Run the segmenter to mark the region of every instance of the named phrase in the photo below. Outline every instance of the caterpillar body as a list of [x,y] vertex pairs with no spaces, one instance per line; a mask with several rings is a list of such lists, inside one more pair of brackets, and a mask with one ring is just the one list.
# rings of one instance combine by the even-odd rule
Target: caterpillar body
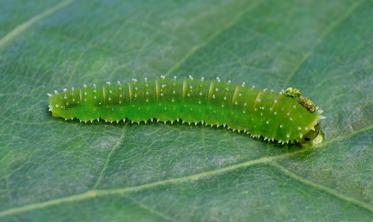
[[59,117],[67,120],[76,118],[83,122],[92,122],[100,119],[110,122],[129,121],[137,123],[156,120],[166,122],[182,121],[182,122],[226,127],[235,131],[243,132],[255,137],[260,137],[268,141],[276,141],[281,144],[290,143],[304,143],[314,140],[319,133],[319,123],[322,118],[321,113],[311,100],[305,97],[294,87],[278,93],[267,90],[257,90],[253,87],[248,87],[244,84],[238,85],[222,81],[218,78],[214,80],[196,80],[191,77],[182,79],[160,77],[160,79],[139,81],[135,80],[125,83],[108,83],[98,87],[94,84],[90,86],[85,85],[79,89],[65,89],[59,93],[49,94],[49,109],[54,117]]

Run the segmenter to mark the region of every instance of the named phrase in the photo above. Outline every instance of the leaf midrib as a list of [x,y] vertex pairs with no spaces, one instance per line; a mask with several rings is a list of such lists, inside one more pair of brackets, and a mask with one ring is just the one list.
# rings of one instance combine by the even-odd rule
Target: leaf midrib
[[[349,134],[341,136],[322,144],[319,146],[306,148],[289,153],[268,157],[264,157],[257,159],[231,165],[224,167],[182,177],[163,180],[140,185],[129,187],[110,189],[94,190],[90,190],[86,192],[65,197],[59,198],[37,203],[31,203],[20,207],[16,207],[1,211],[0,212],[0,217],[16,215],[31,211],[50,207],[67,203],[73,203],[85,201],[96,198],[112,195],[121,195],[131,193],[139,192],[144,190],[167,185],[176,184],[180,184],[193,181],[198,181],[202,179],[209,178],[240,169],[260,165],[269,165],[276,166],[275,161],[288,158],[294,156],[314,150],[315,151],[342,140],[345,140],[351,137],[373,129],[373,125],[369,126]],[[351,203],[361,208],[369,211],[373,213],[373,208],[368,204],[348,196],[342,194],[332,189],[308,180],[298,175],[296,176],[302,179],[297,181],[294,177],[284,174],[290,178],[308,186],[329,194],[343,201]]]

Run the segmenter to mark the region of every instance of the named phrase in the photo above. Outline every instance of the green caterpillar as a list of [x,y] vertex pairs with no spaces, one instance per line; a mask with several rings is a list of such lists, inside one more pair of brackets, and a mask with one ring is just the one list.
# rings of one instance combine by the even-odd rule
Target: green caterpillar
[[261,137],[268,141],[276,141],[281,144],[290,143],[308,143],[318,137],[320,131],[319,123],[322,118],[321,113],[311,100],[301,95],[300,91],[292,87],[279,93],[266,90],[257,90],[253,87],[247,87],[244,83],[240,85],[234,85],[230,81],[224,82],[219,79],[213,80],[196,80],[191,77],[179,80],[175,77],[170,80],[162,75],[160,79],[139,81],[135,80],[123,84],[118,81],[115,85],[109,82],[100,87],[84,85],[81,89],[64,89],[62,93],[49,94],[49,109],[54,117],[60,117],[67,120],[76,118],[83,122],[87,122],[102,119],[109,122],[116,122],[129,120],[133,123],[147,122],[152,120],[167,122],[182,121],[182,122],[226,127],[235,131],[244,132],[256,138]]

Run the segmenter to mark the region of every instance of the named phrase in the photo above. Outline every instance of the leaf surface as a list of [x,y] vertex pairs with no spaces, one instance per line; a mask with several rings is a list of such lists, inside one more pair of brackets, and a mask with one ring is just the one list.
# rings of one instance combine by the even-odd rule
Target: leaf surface
[[[373,216],[373,98],[373,19],[373,2],[365,0],[298,1],[294,0],[176,1],[44,1],[38,4],[26,4],[22,1],[2,0],[0,4],[0,108],[0,221],[265,221],[369,221]],[[260,88],[268,88],[278,91],[289,86],[298,87],[323,110],[326,117],[321,126],[325,134],[325,142],[317,147],[305,148],[291,146],[283,147],[222,129],[193,126],[152,124],[148,125],[83,124],[53,119],[47,111],[47,92],[72,86],[78,87],[86,83],[147,78],[156,78],[162,74],[182,77],[192,74],[197,77],[229,79],[236,83],[246,82]]]

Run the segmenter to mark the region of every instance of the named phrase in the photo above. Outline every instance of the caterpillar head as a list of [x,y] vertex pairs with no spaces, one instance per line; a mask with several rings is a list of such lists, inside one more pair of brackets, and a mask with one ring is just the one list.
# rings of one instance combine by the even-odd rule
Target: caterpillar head
[[301,138],[300,143],[303,146],[311,146],[316,145],[322,143],[323,139],[324,139],[324,135],[320,128],[320,120],[326,118],[320,114],[322,114],[322,110],[319,110],[312,101],[308,98],[303,96],[300,90],[295,88],[290,87],[286,89],[285,94],[286,96],[291,97],[296,99],[298,103],[299,104],[305,108],[309,113],[316,113],[318,119],[316,120],[316,124]]
[[315,129],[312,129],[307,133],[303,136],[300,142],[301,145],[304,146],[312,146],[317,145],[323,142],[324,138],[324,134],[321,130],[320,128],[320,124],[318,123],[317,123],[314,128]]

